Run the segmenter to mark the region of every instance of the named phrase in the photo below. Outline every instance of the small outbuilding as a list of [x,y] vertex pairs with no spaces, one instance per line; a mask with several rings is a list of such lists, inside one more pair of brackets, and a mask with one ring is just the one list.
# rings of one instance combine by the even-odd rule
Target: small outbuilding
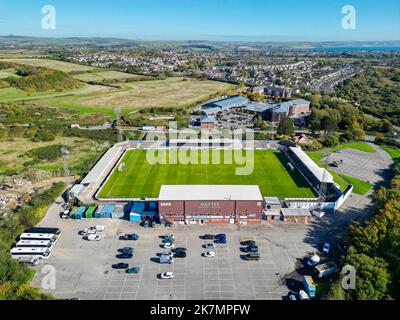
[[312,218],[312,216],[309,210],[310,209],[300,208],[282,208],[281,211],[283,221],[288,222],[295,222],[306,223],[311,222]]

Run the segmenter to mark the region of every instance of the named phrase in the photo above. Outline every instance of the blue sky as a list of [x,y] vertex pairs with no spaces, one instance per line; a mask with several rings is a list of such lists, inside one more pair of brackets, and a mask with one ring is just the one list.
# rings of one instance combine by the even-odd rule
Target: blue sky
[[[337,40],[400,40],[400,0],[394,0],[262,0],[94,0],[0,0],[0,35],[26,35],[52,37],[81,36],[118,37],[136,39],[147,39],[180,40],[187,39],[234,40],[318,41]],[[357,9],[357,30],[343,30],[341,26],[342,13],[341,8],[349,3]],[[56,30],[52,31],[41,29],[42,16],[41,7],[49,4],[54,5],[57,11]]]

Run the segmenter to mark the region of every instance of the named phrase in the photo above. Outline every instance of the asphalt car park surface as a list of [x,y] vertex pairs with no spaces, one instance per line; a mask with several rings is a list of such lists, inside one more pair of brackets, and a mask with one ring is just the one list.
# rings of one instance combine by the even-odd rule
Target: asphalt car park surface
[[[238,227],[229,225],[225,226],[184,226],[144,228],[128,221],[107,219],[63,220],[48,214],[42,224],[61,228],[62,233],[53,250],[50,258],[39,263],[32,285],[61,298],[100,299],[113,300],[152,299],[156,300],[183,299],[215,300],[222,299],[280,299],[288,293],[284,277],[295,269],[297,259],[316,249],[303,242],[307,226],[298,224],[249,226]],[[158,254],[169,251],[160,247],[162,240],[161,236],[167,233],[173,233],[176,239],[175,246],[187,248],[187,258],[175,258],[174,264],[160,264]],[[241,250],[240,241],[255,240],[260,249],[260,261],[246,261],[242,258],[246,253]],[[78,231],[96,224],[101,224],[105,226],[101,241],[86,241],[80,236]],[[217,244],[215,249],[204,249],[203,245],[213,241],[200,239],[200,235],[226,233],[229,242],[225,245]],[[41,271],[44,265],[53,266],[55,271],[55,289],[45,289],[42,285],[47,273]],[[128,274],[123,270],[112,269],[112,265],[119,262],[129,263],[129,267],[140,267],[140,274]],[[134,247],[133,259],[117,259],[118,249],[126,246]],[[126,233],[136,233],[140,235],[139,241],[123,241],[118,238]],[[158,275],[163,272],[174,272],[175,278],[167,280],[160,279]],[[204,258],[201,253],[214,250],[216,258]]]

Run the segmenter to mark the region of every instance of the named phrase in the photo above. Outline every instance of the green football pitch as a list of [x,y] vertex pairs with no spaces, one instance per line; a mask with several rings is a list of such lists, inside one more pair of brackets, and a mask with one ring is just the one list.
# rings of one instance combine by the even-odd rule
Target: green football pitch
[[[311,188],[298,170],[290,172],[287,165],[289,160],[281,151],[254,150],[254,169],[250,175],[236,175],[236,169],[245,166],[235,164],[235,155],[233,164],[224,164],[224,151],[218,151],[222,160],[220,164],[212,164],[212,159],[216,157],[209,151],[209,164],[202,164],[198,155],[199,164],[172,164],[167,161],[168,164],[150,164],[146,157],[146,150],[127,151],[120,163],[114,170],[110,177],[97,196],[101,199],[122,198],[158,198],[161,185],[258,185],[264,197],[265,196],[292,197],[316,197]],[[167,160],[170,156],[169,151],[165,151]]]

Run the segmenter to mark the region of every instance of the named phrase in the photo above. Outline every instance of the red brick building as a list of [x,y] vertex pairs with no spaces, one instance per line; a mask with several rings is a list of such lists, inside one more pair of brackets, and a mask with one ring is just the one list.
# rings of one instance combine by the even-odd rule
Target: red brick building
[[215,117],[213,116],[209,116],[205,115],[204,117],[203,115],[200,121],[200,125],[201,129],[213,129],[216,127],[217,123],[217,121]]
[[234,186],[218,185],[170,185],[161,187],[159,199],[159,213],[161,219],[173,223],[198,224],[211,224],[215,223],[230,224],[261,224],[263,205],[263,199],[258,186],[242,186],[238,185]]

